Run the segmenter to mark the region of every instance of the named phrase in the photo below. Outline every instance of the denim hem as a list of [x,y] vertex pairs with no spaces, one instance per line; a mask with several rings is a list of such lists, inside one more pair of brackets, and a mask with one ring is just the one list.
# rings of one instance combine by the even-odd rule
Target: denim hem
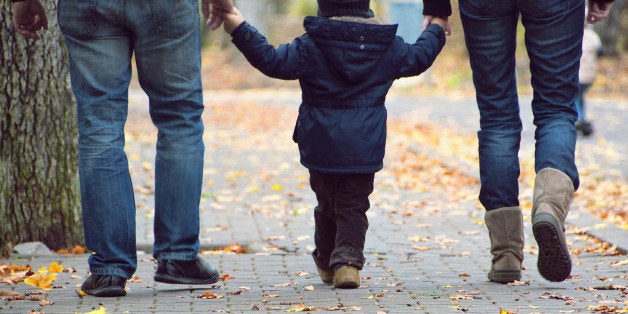
[[343,264],[347,264],[355,267],[361,270],[363,267],[365,260],[362,250],[352,247],[342,247],[335,249],[331,256],[330,264],[334,269],[336,265]]
[[126,279],[130,279],[132,276],[132,274],[127,273],[123,271],[115,269],[97,269],[91,270],[90,268],[90,272],[95,275],[112,275],[122,277]]
[[185,253],[163,253],[159,255],[161,256],[155,256],[153,257],[159,261],[166,260],[189,261],[195,261],[198,256],[197,254],[191,255],[189,253],[183,254]]

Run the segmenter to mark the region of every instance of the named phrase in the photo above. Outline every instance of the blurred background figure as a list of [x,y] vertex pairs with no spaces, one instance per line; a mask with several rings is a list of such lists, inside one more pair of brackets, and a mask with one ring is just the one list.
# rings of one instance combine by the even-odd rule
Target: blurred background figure
[[578,119],[576,123],[576,129],[585,136],[590,136],[593,132],[593,127],[591,121],[587,119],[586,113],[585,98],[586,93],[594,82],[597,76],[598,68],[598,58],[602,56],[604,52],[603,46],[599,36],[593,29],[593,25],[586,23],[585,24],[582,47],[582,54],[579,73],[580,92],[576,104]]

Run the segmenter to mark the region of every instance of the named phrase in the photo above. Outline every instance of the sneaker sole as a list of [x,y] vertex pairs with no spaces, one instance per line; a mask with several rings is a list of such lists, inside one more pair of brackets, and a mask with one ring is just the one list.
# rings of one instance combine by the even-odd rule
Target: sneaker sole
[[90,289],[83,289],[81,288],[82,291],[89,295],[95,296],[98,297],[118,297],[125,296],[127,291],[123,288],[119,287],[109,287],[105,288],[88,290]]
[[555,217],[546,213],[539,213],[533,217],[533,233],[539,248],[539,253],[537,263],[537,267],[541,275],[546,279],[553,282],[558,282],[566,280],[570,274],[572,266],[564,234],[560,228],[558,223]]
[[169,275],[157,274],[154,276],[154,280],[158,282],[173,284],[186,284],[195,285],[212,284],[218,282],[220,276],[215,276],[208,279],[183,278]]

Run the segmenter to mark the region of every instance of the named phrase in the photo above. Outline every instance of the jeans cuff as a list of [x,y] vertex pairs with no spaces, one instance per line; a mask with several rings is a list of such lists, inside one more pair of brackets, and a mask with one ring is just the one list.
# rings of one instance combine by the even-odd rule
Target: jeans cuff
[[362,250],[352,247],[341,247],[335,249],[331,256],[330,264],[333,267],[340,264],[346,264],[355,267],[360,270],[362,269],[365,261],[364,255]]

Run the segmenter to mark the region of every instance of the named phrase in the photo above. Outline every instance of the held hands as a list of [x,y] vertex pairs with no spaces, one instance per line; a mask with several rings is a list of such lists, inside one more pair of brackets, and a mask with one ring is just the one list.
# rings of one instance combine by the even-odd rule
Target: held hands
[[589,7],[588,14],[586,18],[586,21],[591,24],[594,24],[598,22],[607,17],[609,13],[612,6],[613,2],[605,3],[599,3],[595,1],[589,1]]
[[230,13],[223,11],[221,15],[224,22],[224,29],[227,33],[231,34],[240,24],[244,22],[244,18],[240,11],[236,8],[234,6],[233,11],[234,9],[233,13]]
[[42,28],[46,30],[48,29],[48,21],[45,9],[39,0],[28,0],[20,2],[14,2],[12,8],[14,29],[21,35],[28,39],[38,40],[41,37],[36,33]]
[[451,29],[450,25],[448,21],[448,17],[440,17],[428,15],[424,15],[423,23],[421,31],[423,31],[431,24],[436,24],[440,26],[444,29],[446,37],[451,35]]
[[233,0],[202,0],[202,12],[206,20],[207,20],[206,24],[211,30],[215,30],[219,28],[222,24],[224,20],[223,16],[223,12],[235,14],[234,9]]

